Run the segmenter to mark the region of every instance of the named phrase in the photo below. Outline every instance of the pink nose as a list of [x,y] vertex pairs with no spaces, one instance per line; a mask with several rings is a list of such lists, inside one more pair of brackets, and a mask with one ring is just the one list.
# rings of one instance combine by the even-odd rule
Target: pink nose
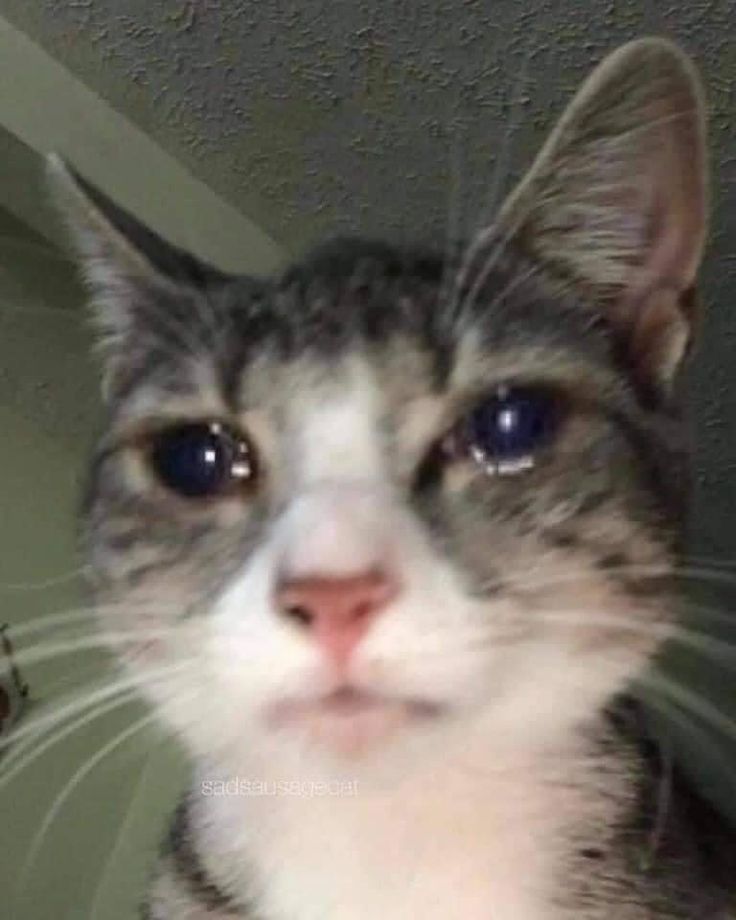
[[276,599],[279,611],[286,617],[311,633],[314,640],[334,663],[341,666],[347,663],[354,650],[369,629],[374,619],[398,593],[397,583],[382,571],[372,571],[346,577],[314,576],[293,579],[283,582],[277,590]]

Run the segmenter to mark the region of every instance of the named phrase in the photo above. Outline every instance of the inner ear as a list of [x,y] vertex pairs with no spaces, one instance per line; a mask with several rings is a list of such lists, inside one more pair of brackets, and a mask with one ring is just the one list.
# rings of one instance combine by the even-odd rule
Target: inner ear
[[593,309],[605,311],[612,327],[629,348],[629,356],[636,371],[661,386],[668,386],[690,339],[694,287],[706,231],[706,185],[704,108],[699,80],[690,61],[673,45],[661,39],[644,39],[628,44],[609,56],[585,82],[545,144],[526,177],[510,196],[500,213],[500,230],[564,288],[572,287]]

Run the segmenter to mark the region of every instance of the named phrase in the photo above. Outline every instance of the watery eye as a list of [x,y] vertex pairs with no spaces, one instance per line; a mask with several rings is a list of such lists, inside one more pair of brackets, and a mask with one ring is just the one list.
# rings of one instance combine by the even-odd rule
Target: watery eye
[[458,436],[466,451],[489,471],[503,473],[519,472],[532,466],[537,452],[551,441],[557,429],[560,419],[560,401],[557,395],[541,388],[504,387],[475,408],[462,422]]
[[219,422],[181,424],[157,435],[151,446],[150,458],[152,467],[159,481],[173,492],[188,498],[202,498],[219,496],[252,479],[255,472],[251,448],[246,441]]

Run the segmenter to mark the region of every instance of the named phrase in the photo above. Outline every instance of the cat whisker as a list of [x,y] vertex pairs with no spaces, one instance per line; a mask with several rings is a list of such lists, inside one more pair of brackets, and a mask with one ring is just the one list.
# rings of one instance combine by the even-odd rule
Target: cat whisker
[[[50,641],[39,641],[15,651],[13,657],[16,666],[26,668],[39,663],[80,652],[98,650],[103,652],[115,649],[117,655],[126,652],[126,646],[130,646],[130,651],[138,652],[156,640],[165,640],[180,634],[179,624],[169,624],[149,626],[129,626],[117,631],[104,630],[100,624],[93,624],[91,629],[81,635],[74,635]],[[257,650],[252,650],[248,655],[241,654],[241,659],[257,660],[260,656]],[[247,631],[241,633],[241,638],[247,637]]]
[[612,565],[608,571],[617,572],[641,571],[646,574],[649,570],[655,572],[659,569],[662,573],[693,578],[703,578],[707,579],[720,578],[726,581],[731,580],[736,581],[736,572],[724,566],[697,564],[686,562],[676,562],[666,567],[659,563],[643,563],[632,562]]
[[707,751],[710,756],[719,761],[720,770],[723,776],[728,777],[736,792],[736,778],[731,779],[733,772],[733,761],[716,742],[712,734],[703,727],[702,721],[694,717],[691,712],[687,710],[683,711],[682,707],[674,704],[667,696],[663,697],[655,677],[653,681],[644,681],[640,698],[643,705],[647,708],[661,716],[665,721],[678,724],[688,736],[696,735],[703,750]]
[[17,623],[9,624],[9,632],[11,639],[16,640],[22,636],[46,629],[53,630],[82,621],[88,620],[91,626],[98,626],[100,618],[109,615],[123,614],[127,616],[139,614],[166,614],[179,609],[179,605],[168,605],[158,602],[149,604],[129,602],[120,602],[116,603],[97,604],[58,611],[38,616]]
[[78,768],[56,797],[45,818],[30,844],[26,858],[19,873],[18,892],[22,891],[37,857],[45,837],[57,816],[70,796],[81,783],[102,761],[134,736],[157,721],[157,714],[150,713],[134,722],[101,747]]
[[[522,208],[516,219],[510,222],[501,236],[496,240],[483,264],[480,268],[469,290],[457,308],[457,316],[461,317],[471,312],[484,285],[501,258],[509,243],[522,227],[530,212],[530,208],[526,211]],[[496,305],[516,287],[539,272],[539,268],[535,265],[525,272],[518,276],[518,280],[514,279],[495,297],[487,308],[489,312]],[[478,248],[471,256],[466,266],[465,276],[459,284],[464,284],[477,254],[484,245],[493,240],[496,231],[496,227],[491,227],[487,233],[480,234],[478,238]]]
[[0,772],[0,792],[32,763],[46,751],[97,718],[126,704],[140,701],[137,693],[133,690],[122,692],[112,699],[100,704],[51,734],[32,747],[28,753],[24,753],[18,756],[9,764],[3,764],[3,768]]
[[[727,585],[736,584],[736,574],[729,571],[720,571],[714,567],[693,566],[663,563],[649,563],[623,562],[610,565],[604,570],[609,576],[621,574],[639,577],[660,578],[664,581],[680,579],[695,582],[711,583]],[[590,580],[590,574],[578,567],[572,567],[567,571],[558,572],[553,575],[545,572],[538,576],[531,570],[520,574],[506,573],[500,576],[495,576],[479,586],[480,593],[493,588],[544,588],[567,584],[577,581],[584,583]]]
[[707,621],[708,628],[719,626],[728,627],[730,631],[736,629],[736,624],[733,613],[724,607],[697,602],[681,596],[678,600],[678,620],[684,622],[696,620]]
[[654,673],[642,675],[638,680],[642,685],[663,696],[691,714],[698,717],[702,722],[711,726],[730,741],[736,740],[736,721],[700,694],[667,677],[659,671]]
[[[678,643],[736,669],[736,643],[715,637],[706,632],[671,623],[653,623],[637,619],[635,613],[603,613],[583,607],[577,609],[566,607],[558,609],[547,607],[529,613],[529,626],[539,621],[567,626],[593,627],[600,626],[609,627],[645,637],[650,637],[658,643],[669,642]],[[526,625],[521,619],[508,622],[509,636],[499,635],[499,626],[496,622],[492,630],[485,624],[464,630],[460,642],[455,637],[453,645],[449,645],[443,636],[430,636],[431,628],[421,637],[415,641],[411,650],[402,650],[402,660],[420,659],[431,662],[434,656],[441,662],[448,661],[453,651],[461,653],[467,649],[518,644],[526,639]]]
[[[495,293],[491,301],[483,308],[491,311],[503,303],[506,298],[515,290],[538,273],[537,267],[532,267],[527,270],[516,275],[499,291]],[[469,314],[474,306],[489,272],[493,269],[495,252],[492,252],[487,266],[482,269],[468,295],[461,306],[461,314]]]
[[53,632],[72,627],[86,625],[95,626],[94,611],[90,609],[81,609],[79,610],[61,611],[56,613],[34,617],[30,620],[19,623],[8,623],[8,635],[15,643],[22,637],[47,630]]
[[0,593],[42,590],[73,581],[82,576],[90,571],[89,566],[81,566],[76,568],[55,576],[36,582],[0,583]]
[[180,661],[173,665],[166,665],[142,671],[134,676],[126,676],[115,680],[108,678],[94,685],[92,689],[84,688],[84,693],[66,694],[61,701],[56,701],[50,710],[35,716],[27,722],[15,726],[6,738],[0,740],[0,753],[6,748],[11,748],[2,765],[7,766],[27,747],[29,736],[36,737],[58,724],[90,707],[100,704],[124,691],[138,691],[144,681],[152,682],[165,679],[185,671],[190,663]]
[[80,637],[55,642],[37,643],[14,653],[14,663],[19,667],[27,668],[32,665],[55,658],[95,649],[104,650],[110,646],[125,646],[169,637],[172,633],[172,627],[141,630],[128,629],[117,632],[96,632]]
[[736,569],[736,559],[725,559],[722,557],[695,555],[688,553],[682,557],[679,561],[683,563],[691,563],[697,565],[701,565],[705,567],[712,567],[718,569]]
[[[567,625],[594,626],[602,625],[612,627],[644,636],[649,636],[660,641],[676,642],[705,653],[736,669],[736,643],[713,637],[710,634],[675,624],[651,624],[634,619],[633,615],[620,615],[602,614],[598,611],[544,610],[541,616],[547,621],[563,622]],[[728,660],[731,655],[734,660]]]

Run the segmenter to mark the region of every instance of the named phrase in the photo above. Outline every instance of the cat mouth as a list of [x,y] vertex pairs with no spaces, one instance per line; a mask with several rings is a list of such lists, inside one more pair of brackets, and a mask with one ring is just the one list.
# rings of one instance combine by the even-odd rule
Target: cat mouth
[[356,756],[394,735],[403,729],[436,720],[443,715],[444,707],[435,702],[418,698],[389,695],[359,688],[346,684],[318,697],[282,699],[268,709],[267,720],[272,727],[280,729],[294,728],[306,733],[310,740],[348,756]]

